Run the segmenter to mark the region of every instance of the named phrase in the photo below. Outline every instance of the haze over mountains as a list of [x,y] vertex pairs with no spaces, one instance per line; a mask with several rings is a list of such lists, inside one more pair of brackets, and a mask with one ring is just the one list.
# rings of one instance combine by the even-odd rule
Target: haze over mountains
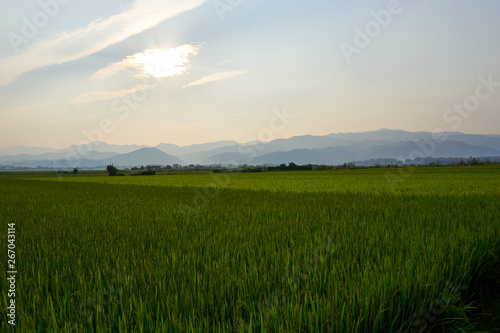
[[23,167],[34,168],[38,167],[63,169],[76,167],[81,168],[102,168],[109,164],[122,168],[146,165],[184,165],[188,164],[215,165],[268,165],[294,162],[298,164],[319,164],[336,165],[349,162],[383,159],[412,160],[419,157],[448,158],[489,157],[496,158],[500,157],[500,135],[477,135],[454,132],[442,132],[438,136],[429,132],[409,132],[401,130],[383,130],[355,133],[336,133],[323,136],[306,135],[266,142],[253,142],[241,144],[235,141],[222,141],[181,147],[173,144],[163,143],[153,147],[141,145],[112,145],[102,142],[94,142],[87,145],[69,147],[65,149],[54,149],[39,147],[14,147],[0,148],[0,167]]

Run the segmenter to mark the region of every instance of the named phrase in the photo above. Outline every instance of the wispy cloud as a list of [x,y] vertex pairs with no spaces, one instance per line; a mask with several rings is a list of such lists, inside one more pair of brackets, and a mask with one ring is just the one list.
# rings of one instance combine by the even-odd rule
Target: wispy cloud
[[237,76],[242,75],[247,73],[247,71],[245,70],[239,70],[235,71],[218,73],[207,76],[183,86],[183,88],[202,85],[208,83],[222,80],[231,78]]
[[116,91],[99,91],[87,92],[79,95],[70,100],[70,103],[76,104],[79,103],[85,103],[97,101],[108,100],[122,97],[122,96],[147,89],[150,87],[146,85],[141,84],[129,89],[122,90]]
[[61,33],[37,42],[20,54],[0,59],[0,85],[6,85],[22,74],[41,67],[68,62],[83,58],[146,30],[154,27],[163,21],[195,8],[202,4],[207,0],[135,0],[131,6],[122,13],[111,16],[106,19],[98,19],[84,27]]
[[132,73],[134,77],[141,78],[149,76],[160,77],[165,77],[183,74],[187,71],[191,55],[196,55],[201,46],[199,45],[184,44],[178,47],[165,50],[152,49],[148,49],[142,52],[129,56],[122,60],[111,64],[101,69],[92,75],[92,79],[102,80],[122,72]]
[[235,61],[234,59],[232,60],[224,60],[220,62],[219,62],[214,66],[220,67],[218,66],[223,66],[223,65],[231,63]]

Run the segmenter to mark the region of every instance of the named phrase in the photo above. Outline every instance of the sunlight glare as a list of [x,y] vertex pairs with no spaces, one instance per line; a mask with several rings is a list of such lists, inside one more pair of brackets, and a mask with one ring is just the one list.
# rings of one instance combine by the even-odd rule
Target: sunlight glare
[[155,49],[148,49],[141,53],[136,54],[134,57],[137,64],[142,67],[144,74],[159,78],[179,75],[185,72],[188,68],[190,55],[196,55],[199,47],[194,45],[186,44],[178,47],[165,50]]

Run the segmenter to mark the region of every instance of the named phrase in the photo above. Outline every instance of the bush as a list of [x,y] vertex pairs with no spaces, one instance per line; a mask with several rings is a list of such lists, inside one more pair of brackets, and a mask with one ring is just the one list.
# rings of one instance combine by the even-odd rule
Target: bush
[[151,169],[147,170],[149,171],[144,171],[139,174],[143,175],[155,175],[156,173],[156,171]]
[[108,165],[106,169],[107,173],[108,171],[109,176],[117,176],[118,174],[118,169],[112,165]]

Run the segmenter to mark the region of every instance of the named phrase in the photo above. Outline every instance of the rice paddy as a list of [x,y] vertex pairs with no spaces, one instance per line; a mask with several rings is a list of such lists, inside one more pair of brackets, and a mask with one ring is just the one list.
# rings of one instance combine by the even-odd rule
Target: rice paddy
[[[8,223],[16,224],[16,332],[403,332],[474,332],[475,295],[484,278],[498,273],[500,247],[500,167],[458,167],[416,168],[405,176],[397,170],[385,169],[286,172],[248,174],[214,174],[202,173],[128,177],[109,177],[105,175],[85,175],[0,177],[0,233],[6,233]],[[0,332],[15,331],[5,320],[8,303],[7,293],[2,293],[0,312],[2,318]],[[0,289],[9,289],[3,263],[0,273]],[[7,244],[2,237],[2,263],[7,262]]]

